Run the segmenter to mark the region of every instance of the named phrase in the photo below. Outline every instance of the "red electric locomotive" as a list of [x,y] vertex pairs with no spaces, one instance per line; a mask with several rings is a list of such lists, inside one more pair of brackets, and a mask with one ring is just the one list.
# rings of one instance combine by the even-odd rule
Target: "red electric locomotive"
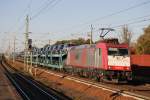
[[130,63],[130,56],[129,49],[128,45],[124,44],[108,43],[104,42],[100,42],[95,44],[89,45],[91,44],[76,46],[71,47],[69,51],[68,49],[68,54],[66,62],[67,66],[67,68],[71,68],[71,72],[77,73],[80,75],[87,77],[96,78],[97,80],[108,81],[122,82],[123,81],[131,80],[131,75],[132,75]]

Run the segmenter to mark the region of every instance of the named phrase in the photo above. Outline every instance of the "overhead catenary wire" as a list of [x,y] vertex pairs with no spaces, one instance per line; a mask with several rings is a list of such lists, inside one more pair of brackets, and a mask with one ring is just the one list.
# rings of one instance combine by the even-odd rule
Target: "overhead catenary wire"
[[49,8],[47,7],[51,7],[52,8],[58,4],[61,0],[48,0],[48,2],[45,2],[44,5],[41,5],[43,6],[39,8],[38,11],[31,15],[30,19],[31,21],[39,16],[41,15],[39,14],[41,14],[47,9]]
[[[38,8],[39,11],[33,14],[35,15],[31,16],[29,20],[32,20],[36,18],[41,14],[44,12],[42,11],[45,11],[49,6],[52,8],[58,4],[61,0],[47,0],[50,2],[46,2],[39,10]],[[27,5],[27,6],[23,12],[23,15],[19,17],[18,19],[18,23],[21,22],[22,16],[23,16],[23,18],[26,11],[28,16],[30,13],[31,8],[31,4],[32,0],[30,0],[30,1]],[[17,30],[17,31],[21,31],[25,26],[24,22],[21,26],[20,24],[20,26]],[[28,13],[27,11],[28,9]],[[15,24],[14,26],[16,26]],[[51,5],[52,6],[50,6],[50,5]]]
[[[139,24],[138,23],[147,22],[147,21],[150,21],[150,18],[147,19],[141,19],[141,20],[132,21],[132,22],[124,23],[124,24],[119,24],[119,25],[112,26],[110,28],[116,29],[119,28],[125,25]],[[99,29],[95,30],[93,32],[99,32]],[[89,33],[90,31],[87,31],[83,33]],[[142,18],[142,17],[139,17],[139,18]],[[79,34],[82,34],[83,32]],[[72,35],[74,35],[72,34]],[[144,17],[144,16],[143,16]]]
[[[36,18],[41,15],[44,11],[46,11],[49,6],[53,7],[53,6],[55,6],[57,3],[56,2],[59,2],[60,0],[51,0],[49,3],[53,1],[53,3],[48,5],[48,3],[47,4],[45,4],[45,6],[44,6],[37,13],[35,13],[35,15],[31,16],[31,20]],[[123,10],[120,10],[120,11],[116,12],[116,14],[115,13],[114,14],[112,13],[112,15],[111,14],[110,15],[113,16],[114,15],[116,15],[126,11],[129,11],[130,9],[138,8],[136,7],[138,5],[138,7],[150,3],[149,1],[143,2],[143,3],[138,4],[125,9]],[[102,17],[98,18],[98,20],[102,20],[103,18]],[[52,6],[52,5],[54,5]],[[105,16],[106,17],[106,16]],[[102,18],[102,19],[101,19]],[[96,20],[96,19],[95,19]],[[21,29],[21,28],[20,29]]]
[[104,19],[110,17],[115,16],[113,15],[117,15],[124,12],[134,9],[140,7],[144,5],[146,5],[150,3],[150,0],[143,2],[132,6],[118,11],[116,12],[114,12],[110,14],[106,15],[102,17],[100,17],[92,21],[93,22]]
[[[114,26],[113,26],[109,28],[116,29],[117,29],[126,25],[128,25],[126,26],[136,24],[140,23],[150,21],[150,18],[146,19],[144,19],[131,22],[127,23]],[[101,30],[99,29],[94,32],[99,32]],[[115,31],[116,31],[116,30],[115,29]]]
[[146,14],[148,15],[141,16],[134,18],[128,20],[126,21],[131,21],[137,19],[141,19],[146,17],[150,17],[150,14]]
[[12,27],[12,29],[11,27],[9,31],[13,30],[16,26],[18,24],[22,21],[22,18],[24,21],[24,17],[26,12],[29,13],[29,12],[31,5],[32,0],[30,0],[27,5],[24,9],[22,14],[18,17],[17,21],[14,26],[14,23]]
[[[49,0],[49,2],[48,2],[42,7],[38,9],[40,10],[31,16],[31,20],[35,19],[36,18],[41,14],[44,12],[42,11],[45,11],[49,6],[52,8],[60,2],[62,0]],[[52,6],[50,6],[50,5],[51,5]]]
[[50,2],[45,2],[45,4],[41,7],[38,9],[38,11],[31,15],[30,19],[28,20],[32,20],[31,21],[36,18],[41,14],[49,7],[53,8],[54,6],[58,4],[61,0],[47,0]]
[[[144,22],[150,21],[150,18],[146,19],[144,19],[131,22],[118,25],[110,27],[111,28],[116,29],[124,26],[125,25],[129,25],[136,24]],[[99,31],[99,29],[98,29],[93,32],[95,32]]]
[[87,22],[76,25],[69,27],[67,30],[69,29],[76,28],[86,25],[88,25],[92,23],[92,24],[97,21],[98,21],[111,17],[115,15],[119,15],[120,14],[128,11],[133,9],[138,8],[142,6],[146,5],[150,3],[150,0],[146,1],[145,1],[141,3],[137,4],[134,5],[124,9],[122,9],[118,11],[105,15],[92,20],[88,21]]
[[[126,22],[134,20],[133,21],[136,20],[137,21],[138,19],[142,19],[143,20],[143,17],[145,19],[146,17],[150,17],[150,14],[144,15],[144,16],[139,16],[134,18],[136,18],[128,19],[128,20],[126,20]],[[74,33],[75,34],[75,33],[78,33],[78,34],[82,32],[76,32]],[[120,24],[120,25],[125,25],[125,24]],[[112,27],[113,28],[114,26]],[[117,25],[118,26],[118,25]],[[72,34],[73,34],[73,33]]]
[[[35,13],[35,15],[32,16],[32,17],[30,17],[30,19],[33,19],[37,17],[42,13],[42,11],[44,11],[49,5],[53,3],[55,4],[52,5],[52,7],[55,6],[58,3],[58,1],[61,1],[61,0],[52,0],[50,1],[50,0],[48,0],[49,2],[47,2],[45,3],[44,7],[40,8],[40,10],[37,13]],[[25,16],[24,15],[26,11],[28,15],[30,15],[30,10],[31,10],[31,3],[32,3],[32,0],[30,0],[23,12],[23,15],[22,15],[18,18],[18,24],[21,20],[23,16],[23,21]],[[25,27],[25,24],[24,23],[20,25],[20,27],[16,30],[19,31]],[[14,28],[16,25],[13,25]],[[55,1],[56,1],[56,2]],[[55,2],[55,3],[54,3]],[[27,11],[28,11],[28,12]]]
[[[104,16],[96,19],[93,21],[99,20],[97,19],[101,20],[104,19],[108,17],[110,17],[114,15],[119,14],[126,11],[139,7],[144,5],[150,3],[150,1],[147,1],[140,3],[132,6],[125,9],[120,10],[118,11]],[[33,15],[31,16],[31,20],[35,19],[36,18],[41,14],[44,12],[42,11],[45,11],[51,4],[51,7],[54,7],[57,3],[61,1],[62,0],[47,0],[50,2],[46,2],[44,6],[43,4],[43,7],[40,8],[38,12],[37,12]],[[87,24],[86,22],[85,24]],[[88,21],[88,23],[89,23],[89,22]]]
[[124,24],[118,25],[111,28],[115,28],[122,27],[124,25],[130,25],[138,23],[147,22],[145,21],[150,21],[150,17],[149,19],[144,19],[132,22]]
[[[48,7],[50,6],[48,5],[50,5],[57,0],[48,0],[43,4],[45,5],[41,5],[43,6],[39,8],[38,11],[31,15],[31,19],[33,19],[37,17]],[[47,3],[47,1],[48,1],[48,2]]]
[[[8,33],[10,37],[11,33],[13,35],[14,33],[14,37],[17,33],[17,31],[18,31],[24,27],[21,25],[22,26],[17,29],[16,26],[19,25],[19,24],[22,20],[24,17],[24,15],[30,8],[32,0],[30,0],[27,4],[23,11],[23,13],[17,18],[17,22],[16,23],[12,25],[12,28],[11,26],[7,33]],[[3,45],[3,48],[6,48],[4,46],[6,45]],[[5,42],[8,42],[6,41],[3,43],[6,44]],[[14,30],[15,32],[11,32]],[[7,36],[3,37],[6,38],[6,37]],[[15,30],[15,28],[16,28],[16,29]]]

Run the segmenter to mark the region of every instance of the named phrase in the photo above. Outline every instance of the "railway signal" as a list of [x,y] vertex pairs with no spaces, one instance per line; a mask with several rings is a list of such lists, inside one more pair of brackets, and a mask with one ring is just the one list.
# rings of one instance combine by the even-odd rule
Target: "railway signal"
[[28,50],[31,51],[32,49],[32,39],[28,39]]

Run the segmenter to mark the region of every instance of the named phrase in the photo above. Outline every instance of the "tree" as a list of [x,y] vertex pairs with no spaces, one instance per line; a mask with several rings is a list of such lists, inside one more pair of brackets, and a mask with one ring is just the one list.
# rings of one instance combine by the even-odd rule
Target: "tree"
[[137,54],[136,53],[136,48],[137,42],[131,42],[130,45],[130,51],[131,55]]
[[120,39],[121,37],[121,43],[125,43],[130,45],[132,37],[132,33],[129,29],[127,25],[124,25],[122,28],[122,33]]
[[58,41],[54,44],[62,44],[69,43],[77,45],[88,44],[90,43],[90,39],[84,40],[86,39],[80,38],[77,39],[67,40]]
[[144,29],[144,34],[139,37],[137,41],[136,50],[137,53],[140,54],[150,54],[150,24],[148,27]]

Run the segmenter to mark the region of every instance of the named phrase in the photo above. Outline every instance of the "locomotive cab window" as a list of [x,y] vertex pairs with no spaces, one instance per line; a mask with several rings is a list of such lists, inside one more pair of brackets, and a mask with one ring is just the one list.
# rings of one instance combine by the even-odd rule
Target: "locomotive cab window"
[[127,56],[128,54],[128,49],[126,48],[108,48],[108,55],[119,56]]

